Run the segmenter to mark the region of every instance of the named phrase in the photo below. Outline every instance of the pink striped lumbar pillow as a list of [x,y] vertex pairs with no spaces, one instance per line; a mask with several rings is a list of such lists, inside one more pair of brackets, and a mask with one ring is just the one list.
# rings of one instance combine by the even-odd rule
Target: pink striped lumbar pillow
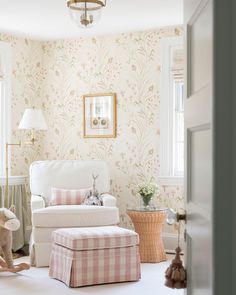
[[68,189],[54,188],[55,187],[51,188],[51,197],[50,204],[51,206],[58,205],[78,205],[82,204],[86,197],[89,193],[91,189],[92,188],[82,189]]

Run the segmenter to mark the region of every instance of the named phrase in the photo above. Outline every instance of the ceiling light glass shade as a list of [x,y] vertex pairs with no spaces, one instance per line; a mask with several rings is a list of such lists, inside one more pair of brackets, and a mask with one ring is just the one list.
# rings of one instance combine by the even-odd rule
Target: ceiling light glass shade
[[101,14],[101,8],[105,7],[106,3],[106,0],[70,0],[66,3],[69,9],[69,13],[72,20],[74,22],[79,26],[84,28],[88,28],[93,26],[99,21]]
[[26,129],[43,130],[47,130],[47,125],[45,120],[41,109],[29,108],[27,109],[26,109],[21,120],[18,128],[21,129]]

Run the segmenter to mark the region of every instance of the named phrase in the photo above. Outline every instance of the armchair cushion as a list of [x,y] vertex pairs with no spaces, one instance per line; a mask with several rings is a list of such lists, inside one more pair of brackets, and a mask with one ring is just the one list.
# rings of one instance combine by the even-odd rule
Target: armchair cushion
[[118,208],[114,207],[95,206],[79,205],[61,205],[57,206],[50,206],[45,208],[39,209],[34,211],[32,215],[32,221],[33,227],[37,227],[48,228],[52,227],[57,228],[70,227],[99,226],[110,225],[114,225],[119,223],[119,212]]
[[51,191],[51,197],[50,204],[51,206],[60,205],[78,205],[82,204],[86,197],[89,193],[91,189],[92,188],[82,189],[66,189],[56,188],[52,188]]

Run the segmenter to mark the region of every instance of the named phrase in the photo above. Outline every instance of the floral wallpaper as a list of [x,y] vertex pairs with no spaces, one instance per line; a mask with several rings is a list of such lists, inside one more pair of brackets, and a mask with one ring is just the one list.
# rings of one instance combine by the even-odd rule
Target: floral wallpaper
[[[13,138],[19,138],[19,132],[16,128],[25,107],[33,103],[43,107],[49,129],[40,135],[39,145],[32,149],[24,148],[20,151],[14,152],[13,157],[12,169],[15,174],[25,174],[30,163],[36,159],[102,159],[108,162],[111,178],[111,191],[117,198],[121,216],[121,226],[132,227],[130,218],[126,216],[126,209],[138,205],[140,201],[135,192],[138,183],[148,180],[158,183],[159,168],[159,149],[160,129],[159,125],[160,111],[160,99],[159,95],[160,83],[160,39],[183,34],[181,27],[168,27],[152,31],[128,33],[70,40],[64,40],[48,42],[40,42],[20,39],[0,35],[0,39],[11,42],[13,50],[13,83],[12,110],[14,114],[13,119]],[[115,92],[117,96],[117,138],[111,139],[83,138],[83,115],[82,95],[100,92]],[[161,187],[161,195],[153,200],[157,206],[169,206],[175,209],[184,208],[182,187]],[[165,226],[165,232],[172,232],[174,228]]]
[[[12,133],[10,141],[11,143],[19,142],[20,140],[24,141],[28,140],[29,134],[25,131],[18,129],[18,126],[24,112],[25,108],[34,106],[37,107],[41,107],[41,82],[43,78],[42,65],[41,42],[18,38],[11,36],[0,34],[0,41],[8,42],[11,44],[12,52],[12,59],[11,100],[11,123]],[[28,175],[28,167],[33,160],[41,158],[41,134],[39,134],[39,142],[33,147],[29,146],[20,148],[17,146],[11,148],[12,157],[11,158],[11,175]]]

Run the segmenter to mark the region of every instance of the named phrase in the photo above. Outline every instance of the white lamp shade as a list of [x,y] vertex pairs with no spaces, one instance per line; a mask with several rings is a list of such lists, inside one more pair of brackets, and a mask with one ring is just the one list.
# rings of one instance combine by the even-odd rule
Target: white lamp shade
[[45,120],[41,109],[29,108],[27,109],[26,109],[21,120],[18,128],[21,129],[28,129],[43,130],[47,130],[47,125]]

